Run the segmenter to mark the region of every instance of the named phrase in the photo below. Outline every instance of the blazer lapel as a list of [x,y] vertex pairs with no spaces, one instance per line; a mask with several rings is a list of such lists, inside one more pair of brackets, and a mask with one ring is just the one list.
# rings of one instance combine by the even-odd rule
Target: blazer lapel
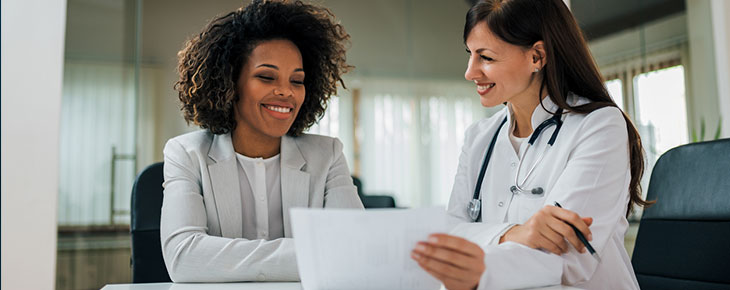
[[306,162],[296,142],[296,138],[286,135],[282,137],[281,146],[281,180],[283,220],[285,237],[292,237],[290,222],[289,209],[296,207],[308,207],[309,203],[309,188],[310,174],[302,170],[305,168]]
[[215,163],[208,166],[216,207],[218,211],[219,224],[222,236],[232,238],[242,238],[242,209],[240,188],[238,167],[234,152],[230,133],[229,134],[215,135],[210,149],[209,156]]

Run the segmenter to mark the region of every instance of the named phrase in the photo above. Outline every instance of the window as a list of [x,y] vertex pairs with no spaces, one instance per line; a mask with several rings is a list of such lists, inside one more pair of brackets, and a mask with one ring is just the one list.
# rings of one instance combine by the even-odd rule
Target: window
[[622,111],[625,111],[623,91],[623,87],[621,79],[613,79],[606,82],[605,84],[607,88],[609,95]]

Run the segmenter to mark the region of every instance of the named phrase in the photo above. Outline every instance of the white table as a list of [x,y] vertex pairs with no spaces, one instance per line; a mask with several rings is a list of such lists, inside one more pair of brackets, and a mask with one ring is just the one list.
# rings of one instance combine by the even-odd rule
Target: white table
[[[113,284],[107,285],[101,290],[214,290],[262,290],[302,290],[300,283],[296,282],[283,283],[279,282],[246,282],[244,283],[156,283],[124,284]],[[536,288],[542,290],[578,290],[580,289],[569,286],[558,285],[541,288]]]

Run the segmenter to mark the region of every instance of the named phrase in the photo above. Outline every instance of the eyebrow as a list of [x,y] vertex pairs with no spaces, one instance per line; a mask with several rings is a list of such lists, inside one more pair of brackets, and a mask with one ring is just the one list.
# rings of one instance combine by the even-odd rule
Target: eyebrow
[[[261,67],[268,67],[274,69],[279,70],[279,67],[275,65],[271,64],[265,64],[267,63],[256,66],[256,68]],[[297,68],[293,71],[297,72],[300,71],[304,72],[303,68]]]
[[480,48],[476,50],[476,53],[481,53],[483,51],[487,50],[495,54],[499,54],[498,53],[490,49],[486,48]]

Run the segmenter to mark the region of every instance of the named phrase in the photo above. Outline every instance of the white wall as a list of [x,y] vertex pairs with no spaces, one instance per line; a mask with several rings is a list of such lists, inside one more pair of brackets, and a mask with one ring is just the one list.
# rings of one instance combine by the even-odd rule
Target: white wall
[[726,138],[730,137],[730,56],[728,55],[730,52],[730,3],[726,0],[712,0],[711,5],[712,10],[713,28],[714,43],[716,63],[716,71],[718,83],[718,101],[720,110],[720,114],[723,118],[722,131],[722,136]]
[[2,168],[1,194],[2,218],[2,289],[53,289],[55,285],[56,227],[56,210],[58,183],[59,127],[66,4],[66,0],[6,0],[1,3],[2,39],[2,96],[1,100]]
[[[363,1],[341,0],[311,0],[329,8],[351,36],[351,47],[347,55],[348,62],[357,68],[346,75],[347,80],[378,78],[399,79],[404,85],[413,79],[450,80],[462,81],[466,60],[462,37],[464,16],[469,7],[467,1],[415,0],[373,0]],[[226,0],[203,2],[192,0],[158,0],[143,2],[142,57],[144,63],[160,67],[159,95],[156,100],[153,119],[157,126],[153,152],[156,160],[162,161],[162,147],[169,138],[198,128],[186,126],[179,109],[177,94],[172,88],[177,78],[176,66],[177,62],[176,54],[182,47],[185,40],[191,36],[200,32],[205,24],[216,16],[233,10],[251,1]],[[145,148],[140,148],[140,153],[144,153]],[[357,87],[348,83],[349,88]]]
[[717,127],[720,114],[718,103],[718,77],[716,69],[715,48],[713,37],[713,17],[711,2],[706,0],[687,0],[687,21],[689,40],[689,64],[686,68],[686,73],[688,80],[687,99],[688,119],[690,126],[699,131],[701,119],[706,121],[706,139],[711,138]]

